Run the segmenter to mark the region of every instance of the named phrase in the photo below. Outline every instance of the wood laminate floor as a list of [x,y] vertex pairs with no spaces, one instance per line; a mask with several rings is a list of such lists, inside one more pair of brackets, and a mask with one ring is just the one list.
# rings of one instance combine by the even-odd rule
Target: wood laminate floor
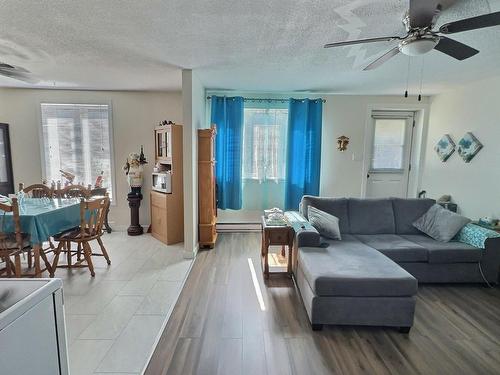
[[[200,252],[146,371],[147,375],[170,374],[429,374],[500,374],[500,288],[489,289],[478,285],[420,285],[418,294],[415,323],[409,335],[401,334],[394,329],[374,327],[350,327],[328,326],[321,332],[312,332],[304,308],[292,281],[281,278],[272,279],[266,285],[263,280],[259,260],[260,234],[225,234],[221,236],[214,250]],[[263,298],[264,310],[259,303],[253,282],[248,259],[253,263]]]

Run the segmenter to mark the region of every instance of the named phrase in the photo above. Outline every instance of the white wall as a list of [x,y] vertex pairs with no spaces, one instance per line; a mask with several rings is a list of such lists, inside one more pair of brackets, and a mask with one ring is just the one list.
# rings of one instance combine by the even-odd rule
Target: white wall
[[[495,77],[490,79],[469,84],[461,88],[438,95],[432,99],[424,171],[422,179],[422,188],[428,192],[427,196],[437,198],[444,194],[450,194],[459,207],[460,212],[464,215],[474,219],[486,216],[500,217],[499,183],[500,177],[500,77]],[[444,163],[439,160],[433,148],[442,135],[449,133],[457,145],[463,134],[470,131],[477,137],[484,147],[470,163],[465,163],[456,152]]]
[[154,140],[153,129],[160,120],[168,119],[182,124],[182,105],[180,92],[131,92],[97,91],[44,90],[24,89],[10,89],[0,88],[0,122],[9,123],[13,160],[14,177],[16,186],[20,182],[27,184],[40,182],[42,177],[39,130],[40,126],[40,102],[83,103],[111,103],[112,111],[116,192],[116,206],[111,206],[110,220],[119,226],[126,226],[129,222],[129,211],[127,199],[128,185],[121,168],[128,154],[133,151],[139,151],[142,143],[148,162],[145,169],[144,199],[141,205],[141,224],[146,225],[150,224],[149,201],[149,193],[151,185],[150,176],[154,162]]
[[[327,100],[324,105],[323,116],[320,191],[320,195],[324,196],[345,197],[362,197],[362,185],[366,174],[364,170],[365,164],[370,155],[365,155],[364,149],[367,142],[371,142],[366,128],[372,109],[416,110],[421,109],[427,114],[428,98],[424,97],[420,103],[414,97],[406,98],[402,96],[363,96],[330,95],[322,97]],[[336,139],[343,135],[350,137],[347,151],[341,152],[336,148]],[[425,114],[421,121],[416,124],[420,127],[426,128]],[[417,135],[425,129],[417,129]],[[415,181],[416,186],[419,181]]]
[[186,257],[190,257],[195,255],[198,249],[198,140],[197,129],[206,127],[207,123],[206,116],[206,99],[205,88],[192,70],[183,70],[182,75],[182,93],[184,125],[183,142],[184,147],[183,151],[184,163],[184,249]]

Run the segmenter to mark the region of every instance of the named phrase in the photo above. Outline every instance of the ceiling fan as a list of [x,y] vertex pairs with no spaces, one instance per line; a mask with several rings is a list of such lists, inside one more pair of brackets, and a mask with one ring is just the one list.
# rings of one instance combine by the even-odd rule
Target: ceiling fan
[[11,65],[6,63],[0,62],[0,75],[19,80],[29,83],[33,84],[39,82],[39,80],[32,76],[31,72],[24,68],[17,66]]
[[433,29],[442,10],[442,5],[435,0],[409,0],[409,9],[406,13],[402,21],[407,31],[406,36],[395,36],[371,38],[325,44],[324,48],[353,45],[367,43],[398,40],[399,44],[387,52],[367,66],[362,70],[371,70],[377,68],[400,52],[406,55],[412,56],[421,55],[430,52],[433,48],[458,60],[463,60],[472,57],[480,51],[455,40],[449,38],[443,35],[500,25],[500,12],[496,12],[456,21],[444,24],[437,31]]

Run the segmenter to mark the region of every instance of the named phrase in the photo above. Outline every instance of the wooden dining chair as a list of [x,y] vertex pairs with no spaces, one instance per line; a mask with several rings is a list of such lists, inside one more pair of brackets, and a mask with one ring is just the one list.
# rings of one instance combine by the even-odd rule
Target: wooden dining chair
[[54,196],[54,190],[50,187],[43,184],[33,184],[26,187],[25,187],[23,183],[19,183],[19,191],[21,191],[27,196],[31,198],[51,198],[51,200]]
[[[58,245],[56,249],[53,263],[51,276],[52,278],[57,267],[63,268],[84,267],[88,267],[92,277],[95,276],[94,267],[92,261],[92,256],[104,256],[108,265],[112,264],[102,241],[103,227],[106,213],[110,203],[109,197],[90,200],[85,200],[82,198],[80,205],[80,228],[68,231],[54,237]],[[90,244],[93,239],[97,241],[101,249],[101,253],[93,253]],[[59,257],[62,252],[66,252],[67,263],[62,265],[58,265]],[[71,243],[76,243],[78,247],[77,250],[72,250]],[[76,255],[77,259],[74,264],[72,258]],[[83,253],[83,258],[82,260],[79,253]]]
[[[19,183],[19,191],[24,193],[26,197],[33,198],[48,198],[53,199],[55,196],[55,192],[53,188],[43,184],[33,184],[25,187],[24,183]],[[32,266],[32,253],[30,249],[27,253],[28,261],[28,267],[31,268]],[[55,247],[53,243],[49,238],[49,247],[42,250],[47,251],[54,251]]]
[[91,195],[89,190],[85,187],[81,185],[68,185],[60,190],[56,190],[55,195],[59,198],[80,198],[89,199]]
[[[21,229],[17,198],[12,198],[12,203],[10,204],[0,203],[0,258],[5,264],[5,269],[0,270],[0,274],[6,274],[8,278],[13,276],[18,277],[22,277],[21,262],[21,254],[31,249],[31,248],[28,236],[22,234]],[[6,214],[11,212],[14,225],[14,232],[6,232],[5,229]],[[14,263],[12,260],[14,257]]]

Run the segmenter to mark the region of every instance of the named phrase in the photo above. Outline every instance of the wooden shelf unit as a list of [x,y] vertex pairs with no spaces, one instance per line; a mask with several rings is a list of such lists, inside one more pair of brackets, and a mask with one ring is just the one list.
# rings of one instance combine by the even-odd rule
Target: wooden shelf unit
[[217,239],[216,225],[217,219],[216,185],[215,178],[215,150],[214,145],[216,133],[216,129],[213,125],[210,129],[198,129],[198,184],[199,192],[198,196],[199,204],[199,243],[200,247],[206,247],[213,248]]
[[151,209],[151,235],[167,245],[183,242],[184,238],[183,187],[183,151],[182,147],[183,139],[183,129],[182,125],[171,125],[159,126],[155,128],[155,161],[165,165],[170,169],[171,175],[171,181],[172,193],[164,193],[152,190],[150,199]]

